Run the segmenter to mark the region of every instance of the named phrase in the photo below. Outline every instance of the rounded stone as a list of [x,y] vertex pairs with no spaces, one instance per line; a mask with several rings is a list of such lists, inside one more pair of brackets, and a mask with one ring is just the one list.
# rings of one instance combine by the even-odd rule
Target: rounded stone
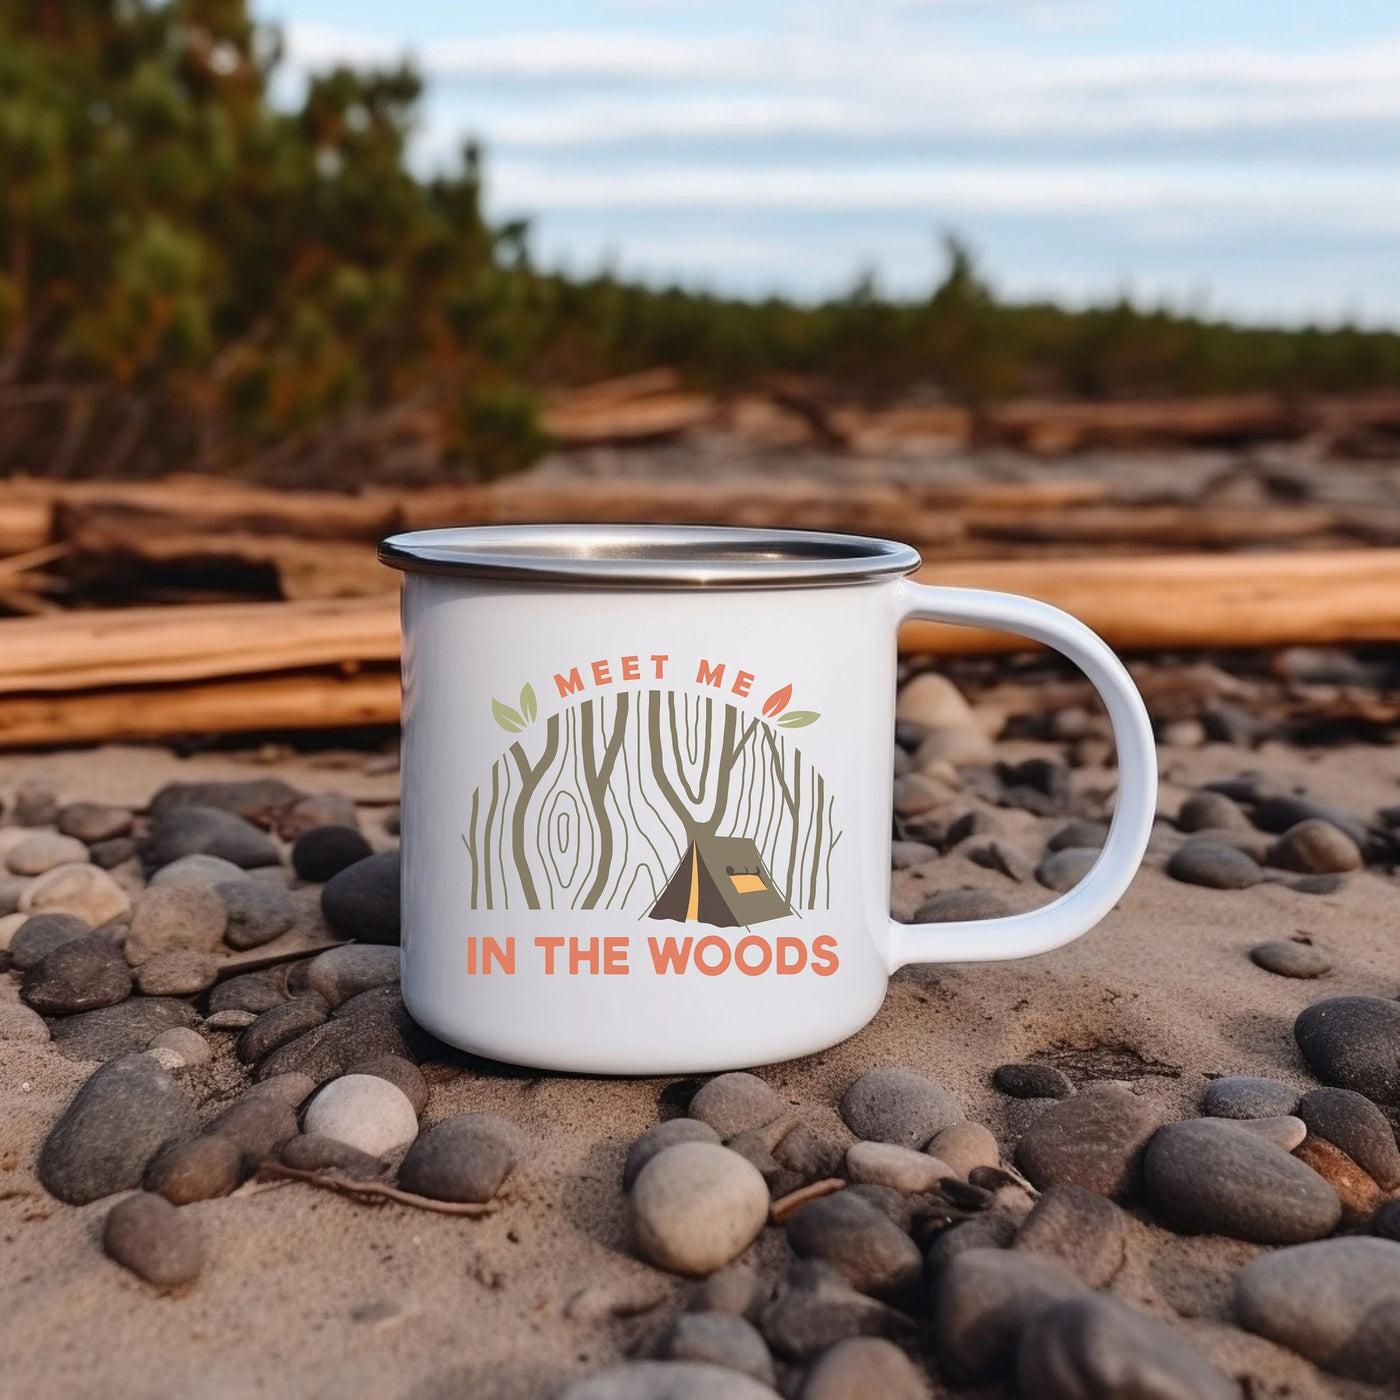
[[307,988],[319,994],[329,1006],[335,1007],[361,993],[398,982],[400,975],[400,953],[396,946],[350,944],[322,952],[309,963],[305,975]]
[[222,936],[227,946],[241,951],[266,944],[291,929],[298,919],[299,909],[296,901],[286,889],[263,880],[243,878],[218,884],[213,891],[225,907],[227,923]]
[[182,1212],[161,1196],[144,1192],[125,1198],[111,1209],[104,1223],[102,1240],[104,1251],[116,1262],[161,1291],[174,1291],[187,1287],[196,1279],[203,1265],[204,1251],[202,1236],[192,1215]]
[[286,807],[304,796],[302,792],[280,778],[263,777],[228,781],[173,782],[165,784],[151,799],[148,810],[155,819],[163,819],[179,808],[202,807],[233,814],[259,826],[269,827]]
[[329,792],[300,797],[277,812],[275,830],[283,841],[293,842],[312,829],[327,826],[358,828],[358,813],[354,800],[343,793]]
[[724,1312],[686,1312],[676,1317],[655,1339],[652,1349],[656,1359],[698,1362],[725,1367],[767,1385],[774,1384],[774,1366],[766,1344],[757,1329],[742,1317]]
[[150,888],[140,894],[134,903],[130,933],[124,946],[126,960],[137,967],[157,954],[174,950],[192,950],[211,954],[220,947],[227,922],[227,913],[221,900],[213,891],[193,886],[176,885]]
[[819,1260],[796,1260],[759,1313],[757,1324],[773,1352],[793,1362],[809,1362],[837,1342],[850,1336],[869,1335],[914,1342],[915,1329],[908,1317],[887,1304],[855,1291],[839,1272]]
[[328,1137],[303,1133],[285,1140],[279,1147],[279,1159],[284,1165],[303,1171],[332,1171],[357,1180],[373,1180],[384,1172],[384,1162],[350,1145]]
[[995,748],[984,730],[974,724],[964,726],[946,725],[928,727],[913,757],[914,764],[921,770],[936,772],[932,765],[946,763],[956,768],[987,766],[995,757]]
[[295,1112],[288,1104],[269,1096],[245,1095],[209,1123],[205,1131],[229,1138],[240,1148],[245,1171],[251,1171],[274,1155],[278,1145],[299,1131]]
[[14,792],[10,820],[16,827],[41,827],[53,824],[57,817],[58,809],[57,793],[53,783],[48,777],[40,776],[20,782]]
[[357,828],[346,825],[318,825],[297,837],[291,851],[291,864],[297,875],[304,880],[323,884],[349,867],[373,854],[371,845]]
[[915,723],[926,729],[938,727],[969,727],[977,725],[971,708],[955,685],[945,677],[935,671],[924,671],[910,678],[899,690],[896,705],[896,720]]
[[373,1157],[381,1157],[410,1144],[418,1135],[417,1115],[409,1098],[394,1084],[376,1075],[348,1074],[332,1080],[321,1088],[304,1112],[303,1131],[345,1143]]
[[1067,847],[1048,854],[1041,862],[1035,872],[1037,881],[1046,888],[1059,893],[1066,893],[1081,883],[1099,858],[1100,848]]
[[138,855],[138,844],[132,837],[119,837],[106,841],[98,842],[89,847],[89,858],[92,863],[103,870],[111,870],[132,860]]
[[158,1154],[146,1168],[143,1179],[144,1190],[161,1196],[176,1206],[227,1195],[238,1186],[242,1178],[242,1155],[238,1146],[228,1137],[215,1134],[205,1134],[171,1145]]
[[52,1028],[53,1043],[70,1060],[104,1061],[147,1049],[158,1034],[174,1027],[191,1025],[195,1019],[195,1011],[186,1001],[165,997],[132,996],[114,1005],[66,1016],[55,1021]]
[[322,886],[321,907],[327,921],[342,937],[375,944],[398,944],[400,937],[400,903],[401,873],[399,853],[395,850],[369,856],[342,870]]
[[195,995],[214,985],[219,967],[219,961],[209,954],[189,949],[173,949],[152,956],[138,967],[136,980],[139,988],[144,994],[182,996]]
[[27,880],[20,877],[0,875],[0,919],[16,914],[19,910],[20,899],[28,884]]
[[1257,1134],[1286,1152],[1293,1152],[1308,1136],[1307,1125],[1299,1118],[1292,1115],[1273,1116],[1233,1120],[1238,1127]]
[[966,1179],[970,1172],[979,1167],[997,1167],[1000,1163],[1000,1150],[995,1136],[982,1124],[970,1122],[952,1124],[936,1133],[923,1150],[944,1163],[954,1175]]
[[925,1076],[904,1068],[889,1067],[870,1070],[850,1085],[841,1101],[841,1115],[847,1125],[859,1138],[869,1141],[891,1143],[917,1149],[922,1148],[941,1130],[963,1119],[963,1115],[953,1095]]
[[912,923],[927,923],[977,921],[1006,917],[1014,912],[1011,905],[1001,896],[984,889],[967,888],[937,892],[926,899],[915,912]]
[[1166,864],[1166,874],[1180,882],[1222,890],[1243,890],[1258,884],[1263,880],[1263,870],[1250,856],[1232,846],[1192,839],[1175,851]]
[[27,971],[60,945],[87,936],[91,931],[84,921],[71,914],[55,913],[34,915],[26,918],[12,936],[9,948],[11,965],[21,971]]
[[21,1003],[0,1003],[0,1041],[22,1041],[41,1043],[49,1041],[50,1033],[47,1023],[37,1012]]
[[220,981],[210,994],[207,1004],[209,1013],[231,1010],[259,1013],[290,1000],[287,988],[287,966],[282,964],[256,972],[238,975]]
[[172,1051],[179,1055],[186,1066],[195,1066],[207,1063],[213,1058],[212,1049],[206,1039],[192,1028],[176,1026],[161,1032],[150,1043],[148,1049],[163,1049]]
[[798,1400],[928,1400],[932,1393],[927,1378],[900,1348],[886,1339],[874,1337],[855,1337],[838,1342],[821,1355],[804,1380]]
[[1286,939],[1268,941],[1250,948],[1249,958],[1260,968],[1280,976],[1298,979],[1312,979],[1323,975],[1331,970],[1331,961],[1321,950],[1309,944]]
[[130,898],[108,873],[89,863],[74,863],[54,867],[32,881],[21,896],[20,909],[28,913],[65,913],[73,915],[95,929],[127,914],[131,908]]
[[132,828],[134,817],[130,809],[91,802],[76,802],[63,807],[58,814],[57,827],[60,833],[91,845],[127,836]]
[[274,1051],[322,1025],[327,1020],[327,1009],[323,999],[313,993],[281,1003],[260,1014],[242,1033],[236,1047],[237,1058],[245,1064],[254,1064]]
[[94,934],[61,943],[26,971],[21,982],[21,996],[28,1005],[41,1013],[63,1015],[111,1006],[125,999],[131,992],[132,976],[119,950],[105,938]]
[[6,859],[7,868],[15,875],[30,877],[37,876],[63,864],[86,862],[89,858],[87,848],[84,843],[72,837],[50,832],[36,832],[10,849]]
[[1035,1062],[1018,1062],[1001,1065],[992,1072],[994,1086],[1003,1093],[1016,1098],[1064,1099],[1073,1096],[1074,1087],[1065,1074],[1051,1065]]
[[1046,843],[1047,851],[1054,852],[1072,849],[1099,851],[1105,843],[1108,835],[1108,826],[1101,822],[1078,819],[1068,823],[1053,833]]
[[1207,791],[1199,791],[1189,795],[1183,802],[1176,820],[1177,829],[1190,833],[1206,830],[1232,830],[1246,832],[1253,829],[1245,812],[1235,801],[1222,793]]
[[38,1161],[38,1178],[50,1193],[69,1204],[84,1204],[117,1191],[137,1187],[147,1162],[168,1143],[191,1134],[198,1125],[193,1109],[169,1073],[148,1056],[134,1053],[105,1064],[80,1088],[44,1142]]
[[1400,1103],[1400,1002],[1373,996],[1351,995],[1326,998],[1306,1008],[1294,1021],[1294,1035],[1299,1048],[1310,1068],[1325,1083],[1354,1090],[1378,1103],[1389,1105]]
[[402,1189],[433,1199],[480,1203],[493,1199],[517,1164],[517,1132],[514,1125],[492,1113],[461,1114],[444,1120],[420,1134],[403,1159],[397,1178]]
[[1291,1086],[1270,1078],[1251,1076],[1227,1076],[1213,1081],[1208,1087],[1202,1104],[1205,1116],[1233,1119],[1265,1118],[1293,1114],[1299,1099],[1299,1091]]
[[1351,836],[1325,820],[1311,817],[1291,827],[1270,847],[1266,860],[1269,865],[1305,874],[1343,873],[1359,869],[1364,864],[1361,850]]
[[245,1100],[265,1098],[284,1104],[296,1111],[316,1089],[318,1083],[306,1074],[291,1072],[262,1079],[249,1086],[243,1096]]
[[945,1163],[928,1153],[893,1144],[870,1142],[858,1142],[848,1147],[845,1159],[847,1174],[852,1182],[887,1186],[904,1194],[917,1194],[935,1191],[941,1178],[957,1175]]
[[632,1222],[637,1243],[644,1257],[659,1267],[684,1275],[708,1274],[737,1258],[761,1232],[768,1218],[769,1192],[761,1174],[745,1159],[723,1147],[703,1142],[684,1142],[659,1152],[639,1173],[630,1196]]
[[1293,1150],[1296,1158],[1316,1172],[1336,1193],[1342,1205],[1341,1224],[1349,1230],[1367,1226],[1385,1197],[1378,1184],[1344,1152],[1322,1137],[1307,1135],[1301,1123],[1305,1136]]
[[1130,1397],[1134,1400],[1239,1400],[1239,1386],[1204,1359],[1197,1351],[1162,1323],[1110,1297],[1094,1295],[1063,1301],[1027,1320],[1016,1351],[1020,1393],[1041,1400],[1105,1400],[1109,1397]]
[[1148,1102],[1116,1086],[1100,1086],[1048,1106],[1025,1131],[1016,1150],[1016,1165],[1035,1186],[1043,1190],[1058,1184],[1078,1185],[1114,1199],[1132,1194],[1139,1176],[1142,1155],[1160,1120]]
[[769,1085],[754,1075],[743,1072],[731,1072],[716,1076],[700,1088],[690,1101],[689,1116],[709,1125],[724,1139],[767,1124],[789,1112],[789,1105],[777,1095]]
[[189,805],[171,807],[158,817],[154,828],[142,844],[141,855],[148,870],[156,870],[184,856],[202,854],[216,856],[244,869],[278,864],[279,855],[276,843],[264,832],[239,816],[212,806]]
[[841,1191],[806,1203],[792,1215],[785,1226],[789,1246],[799,1258],[824,1260],[840,1271],[857,1290],[878,1296],[897,1297],[909,1294],[922,1279],[923,1257],[911,1238],[879,1208],[853,1191]]
[[1144,1159],[1148,1203],[1169,1225],[1183,1232],[1217,1234],[1262,1244],[1293,1244],[1330,1234],[1341,1218],[1341,1204],[1335,1191],[1316,1172],[1259,1134],[1227,1119],[1205,1118],[1167,1124],[1154,1135]]
[[1400,1186],[1400,1154],[1394,1133],[1385,1115],[1364,1095],[1348,1089],[1325,1087],[1310,1091],[1299,1100],[1294,1111],[1311,1133],[1335,1145],[1388,1192]]
[[690,1361],[641,1360],[621,1363],[572,1383],[559,1396],[559,1400],[779,1400],[778,1393],[770,1387],[728,1368]]
[[1400,1372],[1400,1242],[1370,1236],[1318,1241],[1260,1255],[1245,1266],[1237,1277],[1233,1305],[1238,1324],[1299,1354],[1328,1371],[1381,1385],[1390,1384]]
[[643,1167],[654,1157],[667,1148],[682,1142],[704,1142],[720,1144],[720,1135],[709,1124],[693,1118],[683,1117],[657,1123],[636,1139],[629,1150],[623,1169],[622,1185],[624,1192],[629,1191]]
[[1123,1211],[1102,1195],[1074,1185],[1058,1185],[1046,1190],[1028,1213],[1015,1237],[1015,1249],[1025,1250],[1058,1263],[1091,1289],[1103,1288],[1113,1279],[1124,1262],[1127,1243],[1127,1218]]
[[391,1055],[379,1055],[350,1065],[347,1073],[353,1075],[368,1075],[383,1079],[397,1087],[410,1101],[416,1115],[421,1116],[429,1102],[430,1092],[427,1080],[417,1065],[402,1057]]
[[224,883],[237,881],[246,877],[242,868],[224,859],[206,854],[194,854],[179,858],[155,871],[149,881],[150,888],[161,888],[178,885],[195,886],[211,890]]

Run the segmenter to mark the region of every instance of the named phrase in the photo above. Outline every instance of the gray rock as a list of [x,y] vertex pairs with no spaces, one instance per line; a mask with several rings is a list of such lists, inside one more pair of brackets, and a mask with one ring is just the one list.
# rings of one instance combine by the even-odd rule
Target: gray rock
[[956,1385],[986,1381],[1013,1368],[1023,1328],[1058,1302],[1087,1295],[1082,1283],[1053,1263],[1021,1251],[974,1249],[956,1255],[943,1271],[937,1285],[934,1321],[934,1346],[941,1371]]
[[227,860],[209,854],[195,854],[181,857],[155,871],[148,882],[151,888],[187,885],[213,890],[220,884],[245,878],[245,872],[238,866]]
[[0,1041],[25,1041],[35,1043],[44,1043],[50,1039],[50,1031],[42,1016],[28,1007],[18,1003],[0,1003]]
[[720,1074],[707,1082],[693,1097],[689,1106],[689,1116],[711,1126],[723,1139],[767,1124],[787,1113],[790,1107],[765,1082],[754,1075],[742,1072]]
[[180,1056],[186,1066],[193,1066],[208,1063],[213,1057],[212,1049],[206,1040],[195,1030],[185,1027],[175,1027],[157,1034],[147,1048],[151,1050],[160,1049],[172,1050]]
[[144,1172],[143,1183],[145,1190],[161,1196],[176,1206],[227,1195],[238,1186],[242,1178],[242,1154],[237,1144],[227,1137],[215,1134],[205,1134],[170,1145],[153,1158]]
[[1326,1240],[1260,1255],[1244,1267],[1236,1281],[1233,1310],[1240,1325],[1300,1354],[1327,1371],[1383,1385],[1393,1383],[1400,1370],[1400,1243],[1388,1239],[1358,1237]]
[[131,993],[132,977],[120,951],[104,937],[89,935],[60,943],[26,971],[21,982],[21,996],[29,1006],[45,1014],[65,1015],[115,1005]]
[[891,864],[893,869],[900,870],[919,866],[937,858],[938,852],[934,847],[922,842],[907,840],[897,840],[892,842],[891,851]]
[[321,953],[310,962],[305,973],[306,986],[324,999],[328,1006],[335,1007],[364,992],[397,983],[400,975],[400,955],[397,946],[370,944],[350,944]]
[[1134,1400],[1240,1400],[1240,1388],[1162,1323],[1109,1297],[1091,1296],[1064,1301],[1036,1316],[1024,1327],[1016,1354],[1020,1392],[1037,1400],[1103,1400],[1107,1397],[1130,1397]]
[[38,831],[16,844],[7,852],[6,863],[11,873],[25,877],[36,877],[60,865],[86,862],[89,858],[87,848],[81,841],[53,832]]
[[1304,795],[1277,794],[1264,796],[1258,802],[1252,815],[1254,824],[1260,830],[1274,834],[1284,834],[1304,821],[1319,820],[1329,824],[1349,836],[1356,845],[1363,848],[1367,845],[1370,835],[1364,823],[1335,807]]
[[261,827],[270,827],[284,809],[306,795],[279,778],[268,777],[234,781],[175,782],[164,785],[152,798],[149,807],[152,817],[160,821],[178,809],[193,807],[218,810],[235,815]]
[[9,947],[11,965],[21,971],[27,971],[62,944],[86,937],[90,932],[88,924],[70,913],[36,914],[28,919],[13,933]]
[[21,898],[29,883],[27,879],[21,877],[0,875],[0,919],[19,912]]
[[976,1249],[1006,1249],[1012,1245],[1021,1223],[1021,1219],[1007,1211],[994,1209],[984,1212],[944,1230],[937,1234],[928,1248],[925,1261],[925,1277],[930,1286],[934,1287],[952,1260],[960,1254]]
[[119,837],[95,843],[89,847],[89,859],[96,866],[105,871],[111,870],[134,859],[139,853],[139,843],[132,837]]
[[558,1400],[779,1400],[777,1392],[770,1387],[727,1368],[689,1361],[642,1360],[621,1363],[570,1384],[561,1394]]
[[280,856],[275,842],[265,833],[241,817],[208,805],[173,806],[160,817],[141,847],[142,858],[148,870],[154,871],[184,856],[202,854],[216,856],[244,869],[277,864]]
[[416,1115],[421,1116],[428,1104],[430,1094],[428,1082],[419,1068],[408,1059],[391,1055],[382,1055],[352,1064],[346,1072],[351,1075],[365,1075],[383,1079],[397,1087],[409,1101]]
[[852,1183],[881,1185],[904,1194],[918,1194],[936,1191],[941,1179],[955,1175],[952,1169],[932,1155],[894,1144],[858,1142],[847,1149],[845,1162],[847,1175]]
[[1127,1239],[1127,1216],[1107,1198],[1078,1186],[1058,1185],[1044,1192],[1026,1217],[1016,1236],[1014,1247],[1052,1260],[1093,1290],[1107,1286],[1124,1263]]
[[323,1000],[314,993],[278,1004],[262,1013],[240,1036],[236,1049],[237,1056],[245,1064],[256,1063],[281,1046],[293,1041],[326,1022],[329,1012]]
[[203,1266],[204,1248],[202,1237],[193,1215],[179,1210],[162,1196],[142,1192],[126,1198],[111,1209],[105,1220],[102,1239],[104,1251],[116,1262],[161,1291],[176,1291],[192,1284]]
[[209,1031],[243,1031],[256,1020],[256,1014],[250,1011],[235,1009],[226,1009],[210,1013],[203,1021],[203,1028]]
[[1227,1119],[1205,1118],[1167,1124],[1151,1139],[1144,1161],[1148,1203],[1172,1227],[1188,1233],[1213,1233],[1263,1244],[1292,1244],[1330,1234],[1341,1218],[1341,1203],[1332,1187],[1310,1168],[1257,1133]]
[[355,801],[344,793],[328,792],[299,798],[277,812],[275,830],[283,841],[294,842],[305,833],[323,826],[337,826],[358,829],[359,819]]
[[56,792],[52,782],[43,776],[24,780],[18,784],[14,792],[10,821],[12,825],[22,827],[42,827],[54,824],[59,811]]
[[1310,1091],[1299,1100],[1294,1111],[1311,1133],[1328,1141],[1345,1153],[1382,1188],[1389,1191],[1400,1187],[1400,1154],[1394,1133],[1385,1115],[1365,1096],[1352,1090],[1326,1087]]
[[238,1010],[260,1013],[287,1001],[289,997],[286,987],[287,971],[286,966],[279,966],[236,976],[217,983],[208,998],[208,1009],[211,1014],[227,1010]]
[[264,1162],[274,1157],[280,1144],[299,1132],[296,1112],[288,1105],[271,1096],[255,1096],[243,1097],[221,1113],[207,1125],[206,1132],[226,1137],[236,1144],[242,1155],[243,1170],[249,1174]]
[[1100,853],[1098,848],[1068,847],[1047,855],[1036,869],[1036,879],[1043,886],[1053,891],[1064,893],[1081,883],[1097,860]]
[[131,928],[124,947],[127,962],[136,967],[158,953],[181,949],[212,953],[220,948],[227,922],[227,911],[215,892],[192,885],[150,887],[137,896],[133,906]]
[[805,1183],[832,1177],[838,1173],[843,1153],[840,1147],[817,1136],[807,1124],[800,1122],[785,1134],[773,1149],[773,1155],[780,1165],[792,1172]]
[[38,1178],[50,1193],[69,1204],[85,1204],[117,1191],[138,1187],[147,1162],[168,1143],[193,1133],[198,1123],[193,1109],[171,1076],[151,1056],[127,1055],[99,1068],[76,1094],[44,1142],[38,1161]]
[[57,815],[57,828],[60,833],[75,838],[89,846],[127,836],[132,828],[134,817],[129,809],[111,805],[88,802],[76,802],[62,808]]
[[1077,819],[1058,829],[1047,841],[1046,847],[1049,852],[1057,852],[1069,849],[1098,850],[1105,844],[1108,834],[1107,824],[1100,822]]
[[962,813],[949,825],[943,843],[945,850],[951,850],[974,836],[994,835],[1000,833],[1003,821],[995,814],[982,808],[974,808]]
[[1297,979],[1312,979],[1323,975],[1331,970],[1331,961],[1321,950],[1309,944],[1286,939],[1268,941],[1251,948],[1249,956],[1256,965],[1276,975]]
[[1073,1096],[1074,1087],[1064,1073],[1051,1065],[1037,1062],[1017,1062],[1002,1065],[993,1071],[992,1079],[995,1087],[1003,1093],[1016,1098],[1038,1098],[1063,1099]]
[[251,1085],[244,1092],[243,1099],[270,1098],[297,1110],[316,1088],[316,1082],[309,1076],[293,1072],[266,1078]]
[[929,1400],[931,1392],[927,1379],[900,1348],[882,1338],[848,1338],[823,1353],[804,1380],[799,1400]]
[[108,1007],[67,1016],[52,1024],[52,1042],[68,1059],[79,1061],[107,1061],[145,1049],[159,1034],[175,1027],[193,1025],[197,1015],[187,1002],[172,998],[137,996]]
[[889,1067],[872,1070],[861,1076],[847,1090],[841,1102],[841,1114],[848,1127],[860,1138],[871,1141],[886,1142],[921,1149],[942,1129],[962,1120],[964,1115],[952,1095],[925,1076],[904,1068]]
[[1002,897],[990,891],[970,888],[944,891],[933,894],[920,905],[911,922],[920,923],[975,921],[1005,917],[1014,912],[1010,904]]
[[936,1133],[924,1150],[946,1164],[954,1174],[966,1179],[970,1171],[980,1166],[995,1167],[1000,1164],[1000,1151],[995,1137],[983,1124],[963,1122],[950,1125]]
[[1307,1125],[1300,1119],[1291,1115],[1279,1115],[1268,1117],[1232,1120],[1240,1128],[1255,1133],[1290,1154],[1301,1145],[1308,1136]]
[[1339,874],[1302,876],[1286,882],[1287,887],[1295,892],[1311,895],[1328,895],[1336,892],[1343,888],[1346,882],[1346,876]]
[[370,844],[357,828],[346,825],[321,825],[306,831],[296,839],[291,851],[291,864],[298,876],[307,881],[324,884],[342,871],[373,854]]
[[1176,820],[1177,829],[1189,833],[1206,830],[1231,830],[1245,832],[1252,829],[1250,821],[1239,804],[1222,793],[1210,791],[1198,791],[1188,796],[1183,802]]
[[1320,1080],[1337,1087],[1352,1089],[1381,1104],[1400,1104],[1400,1002],[1373,996],[1353,995],[1326,998],[1306,1008],[1294,1021],[1294,1035],[1303,1057]]
[[1220,890],[1242,890],[1258,884],[1263,878],[1263,870],[1250,856],[1230,845],[1193,839],[1174,852],[1167,862],[1166,873],[1178,881]]
[[754,1241],[768,1220],[769,1192],[761,1174],[746,1159],[725,1148],[702,1142],[684,1142],[659,1152],[639,1173],[629,1197],[634,1238],[643,1257],[660,1268],[697,1277],[730,1263]]
[[843,1339],[859,1336],[875,1336],[897,1341],[913,1342],[915,1327],[909,1317],[884,1303],[857,1292],[837,1270],[819,1261],[798,1261],[775,1290],[773,1298],[761,1309],[758,1327],[774,1352],[795,1363],[808,1361]]
[[383,987],[355,996],[335,1009],[332,1019],[271,1051],[257,1065],[256,1076],[260,1079],[292,1072],[306,1074],[319,1083],[348,1071],[351,1064],[385,1054],[414,1059],[413,1046],[424,1043],[423,1033],[412,1023],[405,1010],[397,986]]
[[400,856],[396,850],[370,856],[341,871],[323,886],[321,897],[322,911],[327,921],[342,937],[378,944],[398,944],[400,936]]
[[1099,1086],[1051,1105],[1034,1120],[1022,1137],[1016,1151],[1016,1165],[1034,1185],[1043,1190],[1058,1184],[1078,1185],[1115,1199],[1130,1196],[1137,1185],[1143,1152],[1159,1121],[1150,1104],[1127,1091],[1111,1086]]
[[289,930],[297,921],[299,909],[296,901],[286,889],[262,880],[240,879],[219,884],[214,892],[224,905],[227,915],[227,925],[222,938],[228,946],[238,950],[244,950],[260,946],[273,940]]
[[285,1140],[280,1146],[279,1157],[283,1164],[298,1170],[309,1171],[332,1171],[356,1180],[373,1180],[383,1174],[384,1162],[348,1144],[325,1137],[303,1133]]
[[759,1303],[765,1299],[769,1291],[767,1283],[748,1265],[737,1263],[725,1267],[699,1280],[692,1290],[687,1306],[693,1312],[722,1312],[746,1317],[751,1315]]
[[997,763],[996,770],[1002,789],[999,800],[1000,805],[1018,807],[1041,816],[1059,815],[1069,809],[1073,796],[1070,774],[1067,765],[1048,758],[1031,758],[1018,763]]
[[720,1144],[720,1135],[708,1124],[692,1118],[683,1117],[668,1120],[655,1124],[634,1141],[624,1162],[622,1185],[624,1192],[629,1192],[642,1168],[654,1157],[667,1148],[682,1142],[698,1141]]
[[1348,872],[1360,868],[1363,863],[1362,852],[1352,837],[1327,821],[1311,818],[1300,822],[1286,831],[1270,848],[1266,860],[1271,866],[1311,875]]
[[700,1362],[728,1368],[769,1386],[774,1384],[774,1367],[767,1345],[755,1327],[740,1316],[722,1312],[687,1312],[679,1315],[658,1335],[652,1346],[653,1356],[663,1360]]
[[849,1189],[816,1199],[800,1207],[786,1223],[788,1245],[799,1258],[823,1260],[838,1269],[857,1290],[893,1299],[909,1294],[921,1279],[923,1260],[914,1242],[881,1211]]
[[303,1126],[306,1132],[343,1142],[373,1157],[381,1157],[408,1146],[418,1135],[418,1120],[410,1100],[396,1085],[379,1076],[347,1074],[328,1081],[312,1098],[303,1115]]
[[89,863],[74,863],[57,866],[31,881],[21,896],[20,908],[27,913],[68,913],[81,919],[91,928],[96,929],[127,914],[132,906],[128,895],[106,872]]
[[[491,1113],[470,1113],[447,1118],[420,1134],[405,1156],[398,1172],[400,1188],[432,1199],[481,1203],[492,1199],[517,1165],[517,1131],[511,1123]],[[765,1215],[768,1197],[765,1187],[763,1194]]]
[[155,996],[181,996],[196,995],[214,985],[219,968],[219,962],[209,954],[192,950],[177,949],[156,954],[141,964],[137,972],[137,983],[142,993]]
[[961,853],[974,863],[996,871],[1018,883],[1028,883],[1035,878],[1036,864],[1019,848],[1007,841],[993,840],[983,845],[970,845]]
[[1299,1090],[1277,1080],[1251,1076],[1227,1076],[1214,1081],[1208,1086],[1203,1103],[1203,1112],[1208,1116],[1232,1119],[1265,1118],[1294,1113],[1299,1097]]

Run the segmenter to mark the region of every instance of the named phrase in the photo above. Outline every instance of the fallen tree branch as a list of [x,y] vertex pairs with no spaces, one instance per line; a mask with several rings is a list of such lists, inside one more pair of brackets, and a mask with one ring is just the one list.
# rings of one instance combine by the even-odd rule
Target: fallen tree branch
[[816,1181],[774,1200],[770,1206],[770,1218],[773,1224],[782,1224],[802,1206],[812,1201],[844,1189],[848,1184],[845,1179],[832,1177]]
[[440,1201],[407,1192],[380,1182],[353,1180],[326,1172],[307,1171],[269,1162],[260,1166],[257,1177],[295,1181],[339,1194],[365,1205],[380,1205],[391,1202],[430,1212],[454,1216],[477,1218],[493,1214],[501,1208],[498,1202],[473,1203]]

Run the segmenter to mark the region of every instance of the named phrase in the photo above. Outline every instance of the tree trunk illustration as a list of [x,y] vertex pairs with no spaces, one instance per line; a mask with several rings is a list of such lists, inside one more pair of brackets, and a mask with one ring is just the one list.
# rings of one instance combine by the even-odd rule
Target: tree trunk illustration
[[581,707],[582,753],[585,783],[598,825],[596,874],[581,905],[586,909],[594,909],[606,886],[612,865],[614,842],[611,821],[606,809],[606,801],[614,767],[623,743],[629,710],[630,695],[621,691],[617,697],[612,733],[605,747],[601,764],[596,761],[592,700],[585,701]]
[[552,764],[559,745],[559,717],[556,713],[547,720],[545,749],[537,765],[531,765],[519,741],[511,745],[510,750],[519,771],[522,787],[512,812],[512,847],[516,866],[528,908],[537,910],[540,906],[525,846],[525,827],[527,811],[531,799],[541,780]]

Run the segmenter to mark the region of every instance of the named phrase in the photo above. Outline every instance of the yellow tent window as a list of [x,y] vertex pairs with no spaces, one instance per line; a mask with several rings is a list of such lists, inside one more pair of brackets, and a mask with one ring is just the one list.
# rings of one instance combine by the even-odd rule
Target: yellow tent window
[[730,878],[736,892],[744,894],[765,891],[767,887],[760,874],[740,873],[731,873]]

